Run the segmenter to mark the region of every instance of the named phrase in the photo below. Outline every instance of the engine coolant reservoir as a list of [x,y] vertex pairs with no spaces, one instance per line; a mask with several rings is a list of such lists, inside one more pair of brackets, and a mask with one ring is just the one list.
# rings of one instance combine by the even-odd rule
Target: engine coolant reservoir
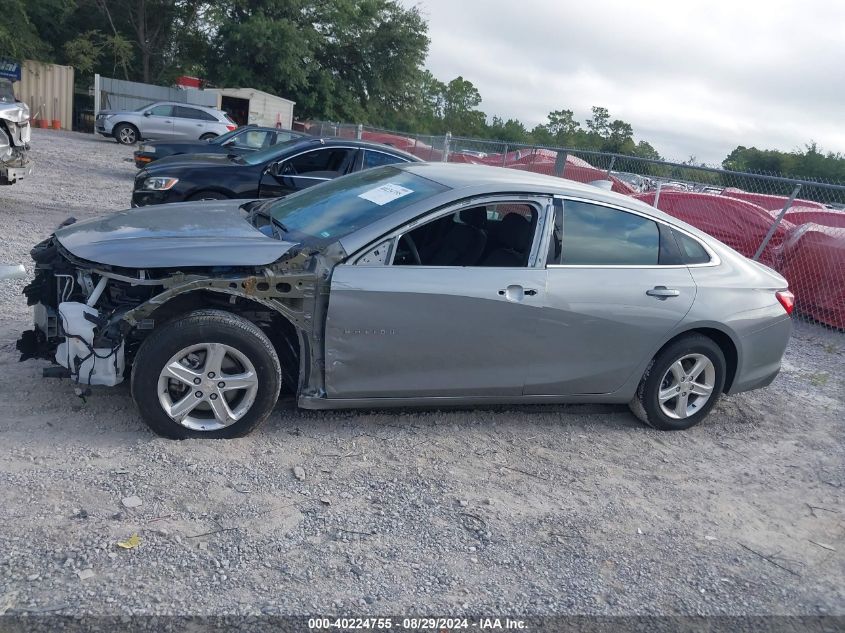
[[124,370],[124,345],[122,341],[117,349],[105,348],[94,348],[93,343],[95,324],[85,318],[86,313],[96,317],[100,315],[97,310],[79,302],[61,302],[58,308],[61,325],[65,339],[56,349],[56,362],[69,369],[74,380],[82,384],[113,386],[123,381]]

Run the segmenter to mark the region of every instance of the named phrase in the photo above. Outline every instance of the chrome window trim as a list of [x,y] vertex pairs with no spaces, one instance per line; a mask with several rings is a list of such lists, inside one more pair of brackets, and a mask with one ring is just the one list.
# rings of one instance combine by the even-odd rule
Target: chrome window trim
[[[371,248],[388,240],[393,240],[392,251],[383,267],[392,267],[396,253],[398,240],[403,235],[423,225],[441,218],[447,215],[451,215],[467,207],[486,204],[504,204],[510,203],[531,205],[538,216],[528,264],[518,270],[527,270],[541,268],[542,259],[538,256],[541,251],[537,244],[543,242],[546,228],[543,219],[545,212],[544,202],[550,207],[551,196],[547,194],[535,194],[519,193],[515,194],[486,194],[481,196],[454,201],[436,211],[431,212],[389,232],[360,249],[349,258],[350,265],[358,265],[358,260],[366,254]],[[409,268],[421,269],[428,268],[436,269],[457,268],[488,268],[492,269],[504,267],[460,266],[431,266],[408,264],[400,267],[404,269]]]
[[554,198],[563,200],[564,237],[566,222],[566,201],[569,200],[601,206],[639,216],[682,233],[701,245],[710,257],[710,262],[697,264],[664,265],[656,264],[645,265],[621,264],[596,264],[592,265],[578,264],[548,264],[545,268],[602,269],[658,269],[715,267],[721,264],[721,258],[704,242],[684,229],[675,225],[654,217],[646,213],[620,205],[578,196],[560,195],[555,195]]
[[313,180],[326,181],[332,180],[332,178],[320,177],[316,177],[304,175],[294,174],[287,174],[285,175],[274,176],[280,178],[300,178]]

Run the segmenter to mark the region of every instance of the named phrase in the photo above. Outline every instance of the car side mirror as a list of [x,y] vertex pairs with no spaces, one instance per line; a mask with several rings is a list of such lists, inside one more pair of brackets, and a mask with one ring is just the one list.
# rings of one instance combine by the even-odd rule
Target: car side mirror
[[151,116],[151,112],[149,111],[145,111],[143,114],[143,116],[147,117]]

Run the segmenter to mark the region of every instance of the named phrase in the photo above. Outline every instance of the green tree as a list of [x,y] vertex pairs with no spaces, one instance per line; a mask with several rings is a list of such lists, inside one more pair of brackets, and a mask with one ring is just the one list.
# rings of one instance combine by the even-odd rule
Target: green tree
[[26,9],[28,3],[27,0],[5,0],[0,21],[0,50],[3,56],[19,60],[26,58],[42,58],[49,53],[50,48],[41,37],[32,23]]
[[208,67],[210,79],[219,85],[251,86],[291,98],[297,102],[297,111],[304,116],[378,124],[398,110],[415,108],[416,86],[423,77],[421,68],[428,46],[427,25],[416,8],[405,8],[394,0],[225,0],[215,6],[213,21],[218,27],[209,56]]
[[551,136],[558,142],[566,142],[566,140],[572,139],[581,128],[579,123],[574,118],[574,113],[570,110],[559,110],[549,113],[546,127]]
[[587,119],[586,124],[589,131],[601,138],[607,138],[610,132],[610,117],[609,112],[605,107],[592,106],[592,112],[593,116],[591,119]]
[[471,82],[460,76],[447,83],[444,95],[443,118],[445,127],[454,134],[461,136],[478,135],[482,134],[486,126],[486,115],[475,108],[481,103],[481,97],[479,92]]

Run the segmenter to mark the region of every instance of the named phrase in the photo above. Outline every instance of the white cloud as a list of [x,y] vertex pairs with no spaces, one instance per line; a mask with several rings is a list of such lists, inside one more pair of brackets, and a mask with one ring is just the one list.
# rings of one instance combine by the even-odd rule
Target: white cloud
[[690,155],[717,164],[737,145],[792,150],[814,139],[826,150],[845,152],[845,128],[842,124],[845,70],[842,63],[845,46],[845,4],[810,0],[801,3],[779,0],[701,0],[632,2],[628,0],[594,0],[590,2],[548,0],[403,0],[407,6],[417,5],[429,22],[431,45],[427,66],[440,79],[446,81],[460,75],[474,83],[483,97],[482,109],[489,115],[520,119],[529,127],[544,121],[548,112],[562,108],[572,109],[580,120],[588,118],[592,104],[608,107],[612,116],[631,122],[636,136],[650,141],[666,157],[685,159]]

